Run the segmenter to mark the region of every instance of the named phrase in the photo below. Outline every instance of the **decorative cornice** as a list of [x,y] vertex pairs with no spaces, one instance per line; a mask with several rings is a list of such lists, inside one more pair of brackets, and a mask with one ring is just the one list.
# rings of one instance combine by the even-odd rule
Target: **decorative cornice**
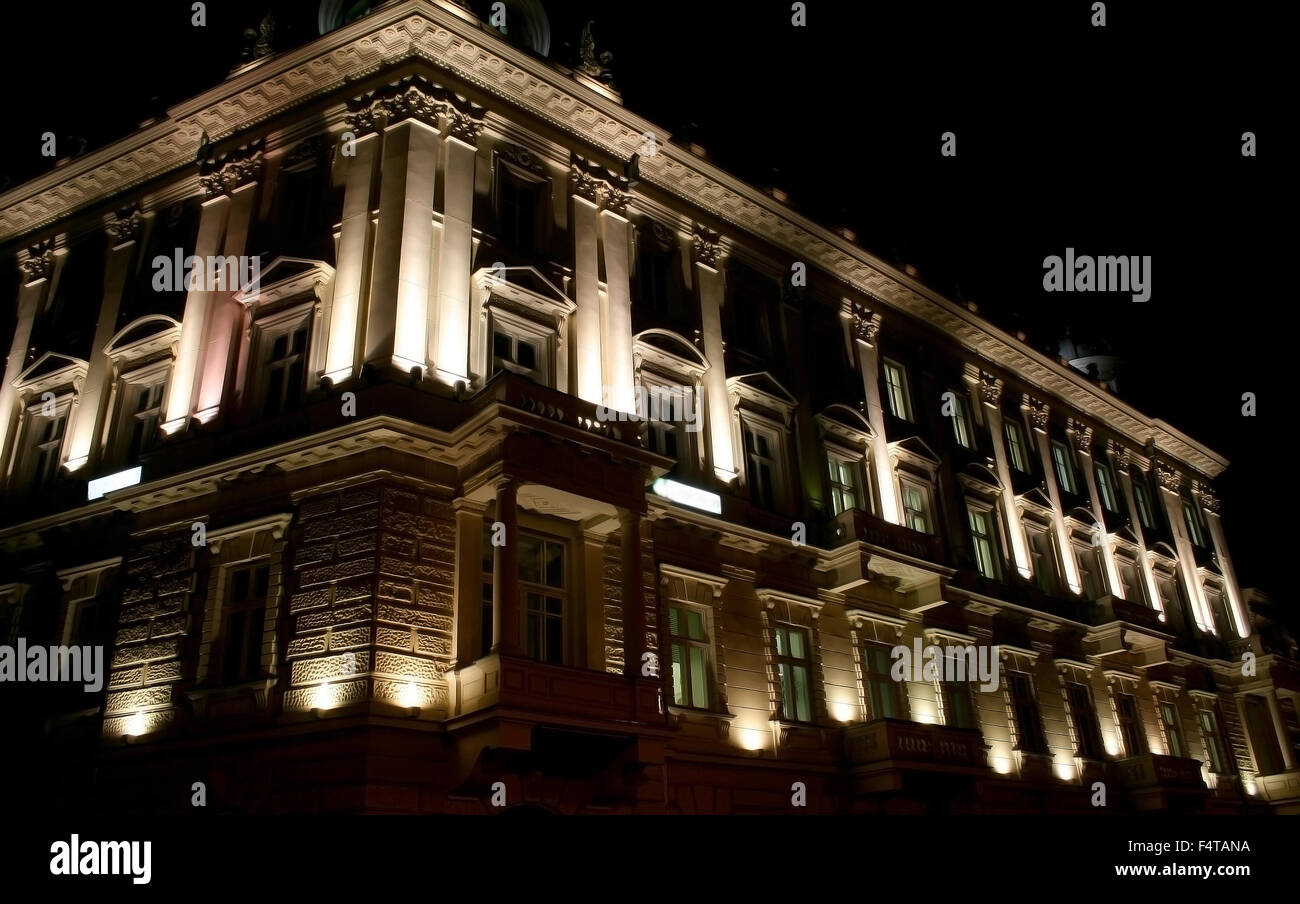
[[1200,501],[1203,508],[1208,512],[1214,514],[1218,514],[1220,510],[1220,502],[1217,495],[1211,487],[1201,484]]
[[448,136],[472,146],[476,145],[483,128],[483,121],[486,111],[481,108],[472,108],[464,111],[453,109],[448,109]]
[[[426,63],[618,160],[637,154],[645,131],[664,131],[621,107],[614,99],[515,47],[448,8],[420,0],[399,0],[299,48],[280,52],[171,110],[168,118],[8,192],[0,201],[0,243],[33,232],[90,205],[191,165],[203,131],[221,138],[242,134],[293,109],[348,90],[349,84],[409,60]],[[1049,397],[1057,397],[1137,444],[1152,438],[1161,451],[1212,477],[1223,471],[1227,461],[1161,421],[1148,418],[1063,365],[1044,356],[833,233],[685,150],[664,141],[655,156],[640,159],[640,180],[720,220],[771,244],[896,310],[930,324],[968,350],[1014,374]]]
[[448,109],[449,91],[419,75],[412,75],[384,86],[348,102],[349,124],[358,133],[376,131],[409,119],[414,119],[437,129],[439,117]]
[[496,151],[499,157],[520,169],[539,175],[545,175],[545,167],[538,157],[530,151],[512,144],[502,143],[497,146]]

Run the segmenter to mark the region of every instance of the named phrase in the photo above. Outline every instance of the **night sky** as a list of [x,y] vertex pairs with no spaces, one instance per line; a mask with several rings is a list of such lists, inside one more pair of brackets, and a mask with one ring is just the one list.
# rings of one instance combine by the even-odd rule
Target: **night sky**
[[[1288,403],[1281,372],[1292,351],[1283,316],[1294,289],[1283,277],[1283,232],[1293,220],[1295,172],[1282,170],[1289,152],[1280,128],[1292,100],[1282,98],[1285,27],[1268,3],[1243,3],[1133,9],[1131,3],[1108,3],[1107,28],[1092,28],[1090,1],[1025,5],[912,2],[893,12],[876,3],[808,0],[808,27],[792,28],[790,2],[549,2],[553,59],[574,63],[582,24],[594,18],[597,49],[613,51],[613,75],[628,108],[706,148],[713,162],[760,187],[779,186],[797,210],[829,226],[849,225],[863,246],[891,264],[915,266],[921,280],[957,301],[976,301],[982,314],[1054,355],[1063,334],[1107,340],[1122,359],[1120,395],[1141,410],[1166,420],[1231,460],[1219,484],[1227,535],[1242,587],[1261,586],[1282,602],[1280,507],[1288,502],[1289,464],[1273,467]],[[113,4],[90,8],[35,4],[5,7],[10,52],[0,58],[10,138],[0,146],[0,185],[7,189],[52,168],[39,153],[41,132],[55,131],[63,154],[129,134],[140,121],[220,81],[238,60],[242,32],[275,6],[279,50],[315,36],[315,3],[215,2],[204,29],[190,27],[191,2]],[[1152,256],[1152,298],[1143,305],[1117,295],[1048,294],[1042,289],[1043,259],[1070,246],[1080,253]],[[957,158],[940,157],[940,134],[957,133]],[[1258,135],[1259,157],[1241,157],[1241,133]],[[1242,393],[1257,393],[1258,416],[1242,417]],[[13,42],[40,53],[14,53]]]

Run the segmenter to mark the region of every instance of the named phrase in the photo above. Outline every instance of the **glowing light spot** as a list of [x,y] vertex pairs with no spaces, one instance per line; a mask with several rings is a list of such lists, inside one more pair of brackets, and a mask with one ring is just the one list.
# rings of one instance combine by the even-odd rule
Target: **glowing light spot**
[[327,683],[322,683],[315,691],[313,704],[315,708],[324,710],[332,708],[335,703],[336,697],[335,690]]
[[410,708],[421,706],[421,695],[419,689],[413,681],[407,681],[400,693],[399,698],[399,702],[402,706]]
[[126,720],[125,731],[127,735],[135,737],[145,734],[147,731],[147,721],[144,712],[136,712]]

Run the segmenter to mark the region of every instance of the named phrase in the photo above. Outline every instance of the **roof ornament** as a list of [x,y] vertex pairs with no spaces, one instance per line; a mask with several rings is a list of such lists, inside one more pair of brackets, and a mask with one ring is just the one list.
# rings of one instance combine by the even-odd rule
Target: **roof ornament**
[[608,51],[597,54],[592,29],[594,23],[594,19],[585,25],[581,38],[579,70],[612,88],[613,84],[612,73],[608,67],[614,55]]

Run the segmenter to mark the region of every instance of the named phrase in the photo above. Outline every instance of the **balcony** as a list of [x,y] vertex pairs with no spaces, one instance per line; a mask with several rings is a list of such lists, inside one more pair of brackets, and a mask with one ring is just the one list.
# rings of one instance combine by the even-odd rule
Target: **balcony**
[[895,552],[912,558],[940,564],[947,564],[946,545],[941,537],[918,532],[904,526],[894,524],[857,509],[850,509],[840,514],[830,525],[830,546],[835,547],[851,541],[859,541]]
[[862,793],[901,788],[907,773],[925,773],[976,776],[987,772],[982,734],[976,730],[890,719],[879,719],[871,722],[855,724],[844,729],[845,758],[854,778],[854,788]]
[[1275,774],[1258,776],[1255,781],[1256,792],[1259,798],[1275,806],[1280,805],[1284,807],[1283,813],[1300,813],[1300,769],[1293,769]]
[[1138,809],[1187,809],[1190,802],[1192,809],[1200,809],[1209,792],[1202,776],[1201,763],[1194,759],[1153,754],[1144,754],[1122,760],[1115,764],[1115,774],[1119,784],[1131,794]]
[[621,674],[545,663],[521,657],[492,655],[485,657],[462,671],[465,712],[495,703],[499,708],[527,714],[539,721],[636,724],[666,729],[666,716],[660,712],[660,685],[652,680],[633,680]]

